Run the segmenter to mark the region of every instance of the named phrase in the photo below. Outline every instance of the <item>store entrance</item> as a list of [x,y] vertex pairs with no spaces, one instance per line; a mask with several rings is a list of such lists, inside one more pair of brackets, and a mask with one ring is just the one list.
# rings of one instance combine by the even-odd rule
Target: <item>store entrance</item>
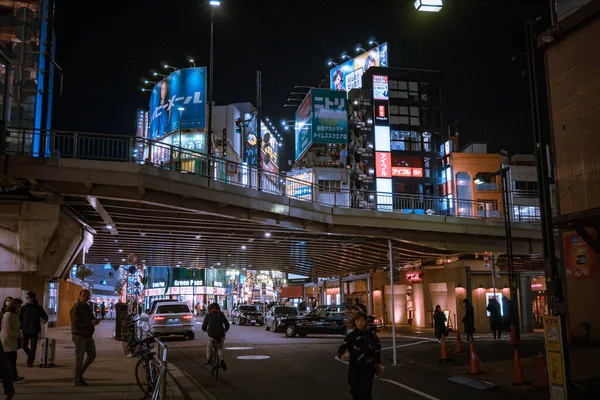
[[548,311],[547,304],[547,299],[546,282],[544,276],[540,276],[531,278],[532,302],[531,307],[533,315],[533,323],[534,329],[543,329],[543,316],[547,315]]

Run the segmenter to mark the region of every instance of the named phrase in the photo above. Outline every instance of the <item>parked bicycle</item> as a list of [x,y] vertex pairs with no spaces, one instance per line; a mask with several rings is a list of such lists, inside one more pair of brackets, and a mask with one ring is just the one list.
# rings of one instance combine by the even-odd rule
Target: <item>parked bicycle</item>
[[152,396],[159,381],[161,366],[156,358],[156,354],[153,350],[154,337],[149,337],[139,342],[137,354],[138,354],[139,358],[135,368],[135,374],[138,385],[144,394],[144,398]]

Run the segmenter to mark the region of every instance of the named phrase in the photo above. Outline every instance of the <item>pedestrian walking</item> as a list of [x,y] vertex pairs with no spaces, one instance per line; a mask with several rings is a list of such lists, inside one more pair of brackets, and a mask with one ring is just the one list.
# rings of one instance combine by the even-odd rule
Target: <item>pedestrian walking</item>
[[7,297],[6,297],[1,309],[0,314],[0,332],[1,330],[1,322],[6,311],[10,303],[13,299],[13,297],[9,296]]
[[447,336],[447,330],[446,323],[447,319],[445,314],[442,310],[440,305],[436,305],[433,317],[434,323],[435,336],[440,344],[442,335]]
[[13,380],[11,375],[11,371],[8,360],[5,354],[4,349],[2,345],[2,341],[0,339],[0,378],[2,382],[5,395],[7,400],[13,399],[15,393]]
[[23,349],[27,356],[27,367],[33,367],[35,359],[38,340],[41,329],[41,323],[47,323],[48,319],[48,315],[47,314],[39,303],[34,292],[28,292],[26,296],[26,303],[21,309],[19,316],[20,323],[23,336]]
[[17,352],[21,346],[21,338],[19,318],[19,312],[23,303],[21,299],[15,298],[10,302],[2,319],[2,332],[0,332],[0,338],[3,347],[4,353],[9,365],[10,377],[14,382],[25,379],[18,375],[17,366]]
[[381,374],[383,370],[381,363],[381,346],[375,330],[368,330],[367,314],[361,311],[354,311],[347,324],[347,328],[352,331],[346,337],[338,349],[337,355],[340,360],[349,361],[348,380],[351,395],[354,400],[372,400],[371,395],[374,377]]
[[515,335],[517,340],[520,340],[520,327],[517,301],[509,300],[508,299],[509,319],[509,328],[510,330],[510,325],[514,325],[515,329]]
[[489,299],[488,304],[486,308],[490,315],[489,318],[490,322],[490,326],[493,333],[493,341],[501,340],[502,326],[502,316],[500,303],[498,302],[496,298],[493,297]]
[[362,312],[367,313],[367,309],[365,305],[359,300],[361,299],[356,298],[355,301],[355,306],[359,307]]
[[474,310],[472,305],[469,299],[467,298],[463,299],[463,304],[465,311],[465,315],[462,320],[464,324],[464,330],[467,336],[467,341],[474,341],[473,334],[476,331],[474,325]]
[[93,311],[88,302],[91,296],[90,290],[80,290],[77,303],[73,305],[70,311],[72,340],[75,346],[74,384],[77,386],[84,386],[89,384],[82,378],[85,372],[96,358],[96,347],[93,337],[95,326],[101,321],[94,317]]
[[100,311],[101,317],[104,321],[105,318],[106,312],[106,307],[105,302],[102,302],[100,306]]

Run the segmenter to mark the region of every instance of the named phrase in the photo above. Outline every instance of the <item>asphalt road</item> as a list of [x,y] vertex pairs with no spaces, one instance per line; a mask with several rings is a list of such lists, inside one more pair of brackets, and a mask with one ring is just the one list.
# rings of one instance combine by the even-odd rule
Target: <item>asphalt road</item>
[[[205,365],[207,336],[201,334],[199,322],[196,339],[191,341],[168,340],[170,361],[190,376],[203,391],[216,400],[275,399],[304,400],[308,398],[317,399],[351,399],[347,383],[347,366],[335,358],[337,348],[343,339],[341,335],[321,335],[302,338],[287,338],[283,335],[265,331],[265,327],[232,325],[225,343],[225,358],[229,371],[220,373],[218,382],[211,376],[210,367]],[[503,391],[482,391],[449,381],[447,374],[410,364],[392,366],[392,347],[390,338],[382,338],[383,363],[386,368],[383,378],[374,380],[373,399],[433,400],[440,399],[470,399],[480,397],[495,399],[520,398],[519,394]],[[423,338],[400,337],[397,342],[399,356],[415,347],[440,347],[435,342]],[[240,359],[245,356],[266,356],[261,359]]]

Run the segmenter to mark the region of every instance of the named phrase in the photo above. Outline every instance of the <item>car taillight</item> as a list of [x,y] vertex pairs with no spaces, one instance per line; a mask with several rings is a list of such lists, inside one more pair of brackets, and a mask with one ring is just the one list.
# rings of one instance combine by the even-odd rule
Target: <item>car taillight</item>
[[162,320],[164,320],[164,317],[162,316],[155,316],[154,315],[153,320],[157,321]]
[[183,319],[188,320],[194,319],[193,318],[193,316],[191,315],[186,315],[183,317]]

